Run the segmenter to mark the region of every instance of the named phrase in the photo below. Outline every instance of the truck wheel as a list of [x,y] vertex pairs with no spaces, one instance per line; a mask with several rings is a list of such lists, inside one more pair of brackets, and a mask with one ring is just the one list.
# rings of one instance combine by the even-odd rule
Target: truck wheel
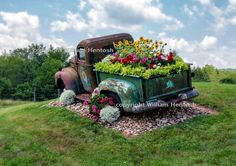
[[116,93],[111,92],[107,92],[106,95],[108,97],[112,97],[115,105],[118,109],[119,107],[119,110],[122,114],[124,112],[120,98]]

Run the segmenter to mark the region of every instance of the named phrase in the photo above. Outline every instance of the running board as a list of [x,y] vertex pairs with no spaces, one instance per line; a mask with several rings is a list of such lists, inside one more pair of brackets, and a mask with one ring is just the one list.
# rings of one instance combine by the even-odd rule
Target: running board
[[87,93],[83,93],[85,94],[79,94],[75,97],[77,100],[84,101],[89,101],[91,96],[91,94]]

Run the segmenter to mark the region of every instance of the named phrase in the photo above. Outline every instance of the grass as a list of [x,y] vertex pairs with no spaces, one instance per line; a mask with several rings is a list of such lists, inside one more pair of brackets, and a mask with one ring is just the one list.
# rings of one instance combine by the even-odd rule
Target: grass
[[[149,132],[137,137],[129,139],[125,138],[120,134],[110,129],[106,129],[98,125],[87,119],[82,118],[74,114],[63,108],[50,108],[43,106],[48,102],[36,103],[18,103],[11,105],[0,107],[0,165],[101,165],[235,165],[236,147],[236,128],[235,124],[236,110],[236,85],[230,85],[207,83],[194,83],[202,95],[193,100],[196,102],[216,109],[220,112],[217,116],[206,116],[196,117],[181,124],[160,129],[153,132]],[[5,104],[1,101],[0,106]]]

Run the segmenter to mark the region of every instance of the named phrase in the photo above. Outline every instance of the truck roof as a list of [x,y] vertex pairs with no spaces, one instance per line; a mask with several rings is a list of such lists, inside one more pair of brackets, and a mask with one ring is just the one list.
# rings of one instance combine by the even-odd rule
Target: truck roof
[[131,35],[127,33],[121,33],[117,34],[109,35],[106,36],[91,38],[80,41],[78,45],[77,44],[77,49],[83,47],[83,48],[92,47],[96,45],[102,44],[111,43],[114,41],[126,40],[133,41],[133,39]]

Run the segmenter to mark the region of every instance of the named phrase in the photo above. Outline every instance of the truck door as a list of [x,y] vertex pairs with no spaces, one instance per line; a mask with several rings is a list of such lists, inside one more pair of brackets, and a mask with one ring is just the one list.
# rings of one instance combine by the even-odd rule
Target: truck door
[[78,71],[81,81],[83,85],[84,90],[88,92],[92,92],[95,87],[96,87],[95,83],[94,76],[92,74],[94,73],[90,71],[94,69],[93,68],[92,65],[86,63],[86,59],[84,58],[86,58],[85,54],[86,56],[86,50],[84,48],[80,48],[76,51],[78,52],[77,55],[79,56],[78,63]]

